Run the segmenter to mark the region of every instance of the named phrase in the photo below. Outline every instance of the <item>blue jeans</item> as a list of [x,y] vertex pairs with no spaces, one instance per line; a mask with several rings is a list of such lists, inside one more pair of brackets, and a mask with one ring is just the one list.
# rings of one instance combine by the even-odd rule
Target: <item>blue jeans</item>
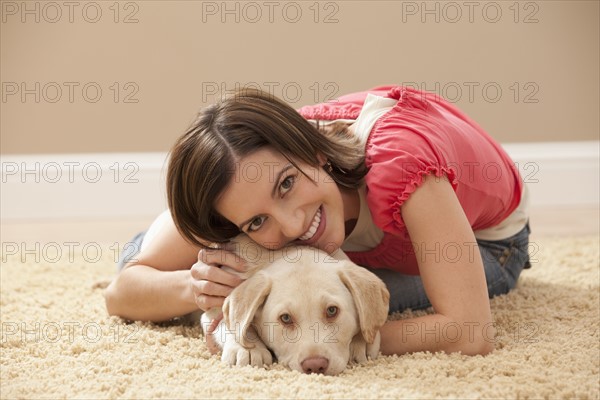
[[[515,287],[522,270],[531,267],[528,251],[530,229],[528,223],[519,233],[506,239],[495,241],[477,240],[478,247],[483,261],[489,296],[491,298],[497,295],[506,294]],[[429,308],[431,304],[427,296],[420,276],[408,275],[385,269],[368,269],[384,281],[390,293],[390,312],[401,312],[407,309],[415,310]]]

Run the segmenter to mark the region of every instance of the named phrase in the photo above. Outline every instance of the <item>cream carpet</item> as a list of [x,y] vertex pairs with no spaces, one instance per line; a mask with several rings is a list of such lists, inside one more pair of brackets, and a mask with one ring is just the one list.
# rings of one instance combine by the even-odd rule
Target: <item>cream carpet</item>
[[[21,250],[17,255],[2,254],[0,300],[2,328],[0,339],[0,394],[2,399],[63,398],[91,399],[118,398],[429,398],[599,398],[600,339],[599,334],[599,236],[578,238],[543,239],[536,243],[539,248],[533,256],[533,268],[524,272],[517,289],[508,295],[492,299],[492,309],[498,333],[495,352],[485,357],[422,353],[380,358],[365,365],[349,369],[337,377],[306,375],[290,371],[276,365],[268,369],[226,367],[208,353],[198,325],[183,321],[159,325],[144,323],[127,324],[117,318],[107,316],[102,295],[103,288],[114,272],[113,251],[106,247],[98,260],[90,247],[85,255],[78,246],[74,254],[58,254],[49,246],[42,245],[35,255]],[[409,312],[391,318],[411,317]]]

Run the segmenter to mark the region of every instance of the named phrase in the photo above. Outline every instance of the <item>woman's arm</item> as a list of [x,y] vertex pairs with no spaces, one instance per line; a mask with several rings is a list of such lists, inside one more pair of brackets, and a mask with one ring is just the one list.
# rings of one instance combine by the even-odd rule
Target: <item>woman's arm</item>
[[190,268],[197,260],[199,248],[185,241],[177,230],[170,217],[148,247],[144,251],[137,255],[135,260],[127,264],[111,283],[105,292],[106,307],[110,315],[116,315],[133,320],[161,321],[184,315],[197,309],[192,289],[192,278],[190,274]]
[[220,266],[227,266],[239,272],[245,272],[245,262],[235,255],[224,250],[203,250],[187,242],[178,232],[172,219],[168,218],[151,242],[134,260],[127,264],[105,291],[106,306],[109,314],[133,320],[153,321],[158,322],[181,316],[199,309],[206,310],[213,307],[220,307],[231,291],[243,281],[239,276],[223,270]]
[[430,351],[461,352],[468,355],[487,354],[493,350],[494,331],[483,264],[471,226],[448,180],[444,177],[426,176],[422,184],[401,207],[402,216],[410,235],[419,265],[420,274],[427,294],[436,313],[422,317],[386,323],[381,331],[382,337],[381,351],[385,354],[400,354],[419,351]]
[[156,322],[168,320],[198,310],[193,298],[190,280],[190,270],[170,271],[163,271],[144,265],[137,264],[129,267],[122,271],[109,286],[105,293],[106,306],[109,314],[119,316],[131,320],[152,321]]

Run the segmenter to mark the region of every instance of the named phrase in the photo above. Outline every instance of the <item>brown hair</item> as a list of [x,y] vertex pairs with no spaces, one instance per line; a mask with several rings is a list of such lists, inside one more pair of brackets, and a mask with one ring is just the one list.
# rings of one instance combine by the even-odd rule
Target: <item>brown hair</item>
[[168,204],[177,228],[186,240],[203,247],[213,243],[223,243],[240,233],[239,228],[215,211],[215,202],[228,185],[234,175],[236,163],[242,158],[265,146],[269,146],[283,155],[296,167],[295,159],[313,166],[319,166],[318,153],[323,154],[332,165],[329,174],[338,185],[350,188],[358,188],[367,171],[364,161],[364,153],[357,139],[347,131],[347,124],[332,124],[320,129],[318,121],[314,126],[287,104],[266,92],[254,89],[242,89],[232,96],[202,109],[190,127],[176,142],[171,151],[167,175],[167,190]]

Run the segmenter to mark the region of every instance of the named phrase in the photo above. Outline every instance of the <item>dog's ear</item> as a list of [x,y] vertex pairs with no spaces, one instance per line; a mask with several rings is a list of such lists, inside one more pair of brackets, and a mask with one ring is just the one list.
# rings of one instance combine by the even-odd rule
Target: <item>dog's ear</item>
[[252,329],[252,322],[257,311],[264,303],[271,290],[271,279],[264,274],[258,273],[248,279],[234,289],[226,299],[223,306],[223,314],[224,320],[229,331],[235,332],[236,338],[243,347],[248,348],[254,347],[252,343],[260,339],[257,337],[248,337],[256,334],[256,330]]
[[351,262],[344,262],[338,273],[341,280],[348,289],[353,297],[357,311],[362,335],[367,343],[372,344],[379,329],[387,321],[389,306],[389,293],[384,283],[375,275],[366,269],[356,265]]

